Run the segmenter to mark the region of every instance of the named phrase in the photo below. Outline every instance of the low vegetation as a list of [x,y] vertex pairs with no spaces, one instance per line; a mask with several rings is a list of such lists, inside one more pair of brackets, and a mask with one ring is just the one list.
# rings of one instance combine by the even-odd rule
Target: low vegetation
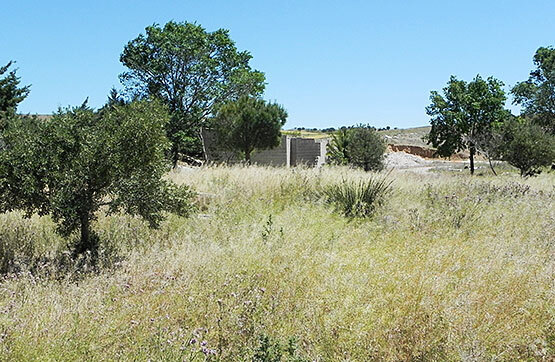
[[391,191],[391,187],[392,181],[385,177],[380,177],[376,176],[365,180],[356,181],[344,180],[337,184],[332,184],[325,188],[324,193],[328,203],[334,205],[336,210],[347,217],[371,217],[377,207],[381,206]]
[[347,128],[342,128],[333,134],[328,148],[328,163],[339,165],[347,165],[362,168],[366,171],[378,171],[384,169],[384,154],[387,147],[382,136],[371,126],[363,125]]
[[[197,24],[171,21],[162,27],[155,23],[124,47],[120,60],[127,69],[120,77],[125,91],[112,90],[106,105],[96,111],[85,106],[62,109],[47,119],[17,114],[17,105],[29,94],[29,86],[21,86],[11,63],[0,67],[0,340],[0,360],[328,361],[552,360],[555,355],[555,220],[553,210],[555,174],[546,172],[534,178],[520,178],[515,174],[474,177],[436,172],[375,174],[384,167],[385,139],[370,125],[322,130],[332,134],[329,159],[333,165],[318,169],[245,167],[176,168],[181,156],[202,156],[199,128],[212,125],[231,151],[242,152],[248,166],[251,151],[277,146],[287,114],[283,107],[262,100],[265,74],[250,67],[251,54],[238,50],[225,29],[209,32]],[[519,168],[522,176],[537,175],[554,161],[553,116],[555,48],[539,48],[533,60],[537,67],[526,81],[517,84],[511,91],[524,110],[518,118],[506,110],[503,83],[491,77],[485,80],[478,76],[468,83],[452,76],[443,92],[431,92],[429,141],[443,157],[467,148],[470,154],[470,172],[474,174],[474,155],[485,154],[494,173],[492,159],[502,159]]]
[[469,179],[467,175],[391,173],[393,188],[384,205],[375,210],[372,218],[353,219],[340,216],[320,195],[320,190],[343,181],[364,182],[374,174],[340,167],[317,169],[276,169],[256,167],[219,167],[169,175],[176,182],[199,190],[198,213],[189,219],[170,215],[157,231],[140,219],[125,214],[99,215],[93,225],[99,236],[104,269],[91,273],[64,263],[68,243],[55,233],[55,225],[48,216],[25,219],[17,212],[0,215],[3,265],[11,265],[11,273],[5,274],[0,285],[0,360],[107,360],[307,360],[548,360],[555,352],[555,338],[553,281],[555,277],[553,200],[555,196],[553,173],[522,180],[517,174]]

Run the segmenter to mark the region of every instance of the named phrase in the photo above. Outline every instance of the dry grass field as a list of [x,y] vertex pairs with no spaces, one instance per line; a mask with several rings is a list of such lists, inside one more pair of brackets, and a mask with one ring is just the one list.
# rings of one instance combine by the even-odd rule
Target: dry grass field
[[142,220],[127,216],[100,216],[94,226],[101,236],[100,267],[88,271],[68,261],[66,243],[54,233],[54,225],[47,217],[26,219],[16,213],[0,215],[0,266],[7,272],[0,283],[0,360],[106,360],[267,361],[400,361],[468,361],[551,360],[555,355],[555,174],[546,174],[523,180],[511,172],[498,177],[437,173],[424,174],[392,172],[392,193],[371,219],[348,219],[336,213],[322,199],[322,188],[345,179],[364,180],[371,174],[345,168],[289,169],[238,166],[205,168],[170,175],[176,182],[189,184],[201,193],[198,213],[188,219],[170,216],[159,230],[150,230]]

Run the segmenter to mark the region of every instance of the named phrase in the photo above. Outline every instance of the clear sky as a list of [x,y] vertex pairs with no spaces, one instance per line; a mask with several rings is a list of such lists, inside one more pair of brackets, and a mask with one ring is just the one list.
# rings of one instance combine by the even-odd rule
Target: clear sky
[[0,66],[15,59],[23,84],[31,84],[31,94],[20,106],[20,112],[48,114],[63,106],[80,104],[88,96],[90,106],[99,107],[104,103],[111,87],[120,87],[118,76],[124,69],[118,61],[124,45],[153,23],[165,24],[168,20],[197,22],[210,31],[226,27],[240,50],[248,50],[253,55],[252,66],[266,73],[267,86],[264,98],[282,103],[289,112],[287,128],[300,126],[321,128],[367,122],[380,128],[387,125],[403,128],[428,124],[424,108],[429,102],[429,91],[443,87],[451,74],[468,81],[478,73],[485,77],[492,75],[506,83],[507,89],[518,81],[525,80],[533,67],[532,56],[539,46],[555,45],[555,0],[543,0],[385,1],[302,1],[227,0],[215,1],[141,1],[137,0],[97,1],[53,0],[49,1],[1,0],[2,26],[0,33]]

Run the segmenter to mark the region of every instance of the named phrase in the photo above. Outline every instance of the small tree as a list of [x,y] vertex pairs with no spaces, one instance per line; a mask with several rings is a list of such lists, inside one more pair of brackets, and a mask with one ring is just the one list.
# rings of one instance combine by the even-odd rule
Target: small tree
[[532,176],[540,172],[542,167],[551,165],[555,160],[555,136],[548,133],[538,125],[522,119],[514,119],[504,123],[500,133],[500,140],[498,152],[503,160],[520,170],[521,176]]
[[503,83],[491,77],[484,81],[479,75],[469,83],[452,76],[447,86],[443,90],[443,95],[436,91],[431,92],[431,105],[425,108],[427,113],[431,118],[431,130],[426,139],[437,149],[437,154],[444,157],[449,157],[455,153],[464,149],[468,149],[470,153],[470,173],[474,174],[474,159],[477,149],[475,141],[491,131],[491,125],[495,122],[501,122],[508,117],[509,112],[504,107],[506,97],[502,88]]
[[36,118],[14,116],[9,119],[4,133],[5,149],[0,154],[0,211],[24,210],[28,216],[34,213],[41,215],[51,214],[58,227],[58,231],[66,237],[79,229],[80,237],[74,252],[97,251],[97,239],[91,229],[91,223],[100,207],[107,206],[109,214],[120,211],[144,217],[152,227],[158,226],[165,210],[186,216],[190,210],[191,191],[185,187],[179,187],[162,178],[167,169],[164,154],[168,143],[164,133],[164,126],[168,119],[165,109],[158,103],[144,100],[124,105],[110,106],[97,113],[84,105],[76,108],[60,110],[49,120],[40,120]]
[[365,171],[378,170],[382,170],[384,167],[384,154],[387,147],[382,137],[378,134],[374,128],[368,127],[358,127],[348,131],[350,132],[348,144],[346,148],[346,153],[348,156],[348,163],[358,167],[362,167]]
[[168,106],[170,113],[170,120],[166,125],[167,136],[171,143],[171,161],[176,165],[179,153],[184,152],[194,154],[202,152],[199,137],[200,128],[213,113],[216,106],[226,101],[238,99],[241,95],[260,95],[264,89],[264,73],[250,69],[249,61],[252,57],[247,51],[238,51],[227,30],[219,29],[213,32],[208,32],[199,25],[185,22],[181,23],[170,21],[162,27],[156,24],[146,27],[146,35],[141,34],[126,45],[120,58],[122,64],[129,69],[120,76],[130,95],[142,97],[155,97],[161,100]]
[[228,102],[219,108],[216,116],[213,122],[213,126],[218,135],[219,143],[226,146],[230,150],[237,151],[242,153],[246,162],[250,163],[251,155],[254,150],[270,149],[278,146],[280,142],[281,130],[287,119],[287,113],[282,106],[272,103],[268,103],[261,99],[245,96],[236,101]]

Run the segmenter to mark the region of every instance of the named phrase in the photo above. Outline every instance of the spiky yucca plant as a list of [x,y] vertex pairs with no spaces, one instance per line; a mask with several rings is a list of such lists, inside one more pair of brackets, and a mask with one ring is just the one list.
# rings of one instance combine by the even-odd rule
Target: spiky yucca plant
[[324,191],[327,202],[334,205],[336,211],[341,213],[347,217],[370,217],[378,206],[382,205],[386,197],[391,191],[391,185],[393,181],[386,176],[378,176],[372,177],[366,180],[356,181],[351,181],[343,179],[340,183],[328,186]]

